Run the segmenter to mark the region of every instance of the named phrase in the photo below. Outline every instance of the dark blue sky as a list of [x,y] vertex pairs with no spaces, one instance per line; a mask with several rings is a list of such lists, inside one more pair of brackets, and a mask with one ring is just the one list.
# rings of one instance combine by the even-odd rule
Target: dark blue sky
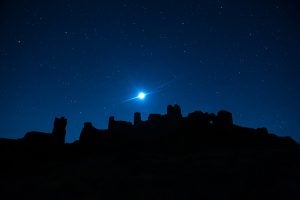
[[[78,138],[84,122],[89,120],[98,128],[107,128],[108,117],[114,115],[116,119],[132,121],[134,111],[141,111],[145,120],[148,113],[165,113],[167,104],[179,103],[185,116],[196,109],[206,112],[216,112],[221,109],[232,111],[235,124],[256,128],[265,126],[272,132],[284,136],[288,135],[300,142],[300,64],[300,6],[296,0],[272,0],[232,1],[220,0],[198,1],[154,1],[130,0],[118,1],[74,1],[70,0],[18,1],[5,0],[0,2],[0,103],[1,115],[0,137],[21,138],[29,130],[51,131],[54,117],[63,115],[68,118],[67,141],[73,141]],[[135,100],[124,101],[137,95],[142,90],[150,93],[144,101]]]

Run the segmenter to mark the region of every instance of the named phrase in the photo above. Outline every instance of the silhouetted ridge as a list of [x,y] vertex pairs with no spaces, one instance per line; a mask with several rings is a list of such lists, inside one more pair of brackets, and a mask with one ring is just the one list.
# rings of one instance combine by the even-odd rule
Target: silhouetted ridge
[[176,104],[174,105],[167,105],[167,114],[149,114],[148,119],[143,121],[139,112],[134,113],[133,119],[133,123],[124,121],[116,120],[114,116],[110,116],[108,123],[108,129],[103,130],[95,128],[89,121],[85,123],[79,138],[79,143],[84,144],[97,144],[110,143],[122,145],[128,145],[130,144],[135,146],[139,145],[145,147],[148,145],[155,146],[177,146],[182,145],[186,148],[192,148],[201,144],[226,145],[249,145],[253,144],[258,145],[271,145],[277,142],[281,143],[296,144],[290,137],[279,137],[269,133],[266,128],[259,128],[257,129],[241,127],[234,124],[232,115],[229,111],[221,110],[217,114],[211,113],[205,113],[201,111],[195,111],[190,113],[185,117],[182,116],[180,106]]
[[230,112],[222,110],[215,114],[198,111],[191,112],[186,116],[182,116],[181,109],[178,105],[169,105],[166,110],[166,114],[150,114],[146,120],[142,120],[140,113],[136,112],[133,117],[133,123],[119,120],[112,116],[108,119],[108,129],[103,130],[95,128],[91,122],[85,122],[81,131],[79,140],[71,144],[64,144],[65,140],[67,120],[63,117],[55,118],[52,133],[35,132],[29,132],[19,140],[0,139],[0,199],[150,199],[265,199],[282,199],[287,200],[298,199],[300,187],[300,168],[299,145],[289,137],[279,137],[271,133],[265,128],[249,128],[236,125]]
[[67,123],[67,119],[63,117],[59,118],[55,118],[53,128],[52,133],[47,133],[35,131],[33,131],[26,133],[24,137],[22,139],[23,142],[28,143],[33,145],[36,144],[41,145],[45,144],[56,145],[60,145],[65,144],[66,129]]
[[111,140],[110,135],[107,130],[99,130],[94,127],[91,122],[88,122],[84,123],[84,126],[80,134],[80,138],[79,139],[82,144],[97,144],[97,142],[107,142]]
[[[108,121],[108,129],[98,129],[93,126],[91,122],[85,122],[80,135],[79,139],[76,143],[87,145],[93,145],[100,146],[104,144],[125,145],[133,147],[140,146],[144,148],[155,148],[160,149],[171,148],[179,150],[185,149],[194,149],[200,145],[233,145],[237,146],[248,145],[257,146],[257,145],[266,147],[280,144],[284,146],[294,147],[297,143],[289,137],[279,137],[268,132],[267,128],[251,128],[241,127],[234,124],[232,115],[229,111],[221,110],[217,114],[198,111],[190,112],[187,116],[182,116],[180,105],[167,105],[166,114],[150,114],[146,120],[142,120],[140,112],[135,112],[133,118],[133,123],[120,120],[116,120],[114,116],[111,116]],[[59,118],[55,118],[52,133],[47,133],[36,131],[27,132],[24,137],[19,141],[25,144],[36,145],[61,145],[65,143],[67,120],[64,116]]]

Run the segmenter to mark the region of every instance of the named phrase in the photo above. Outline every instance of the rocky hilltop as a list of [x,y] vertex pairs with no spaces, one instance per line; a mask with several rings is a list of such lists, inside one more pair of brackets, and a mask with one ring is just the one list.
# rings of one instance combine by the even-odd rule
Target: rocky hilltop
[[223,110],[215,114],[196,111],[182,117],[180,105],[168,105],[166,114],[150,114],[147,120],[143,121],[140,113],[134,113],[134,123],[116,120],[114,116],[109,118],[108,129],[103,130],[95,128],[91,122],[85,122],[78,140],[70,144],[65,143],[67,119],[63,117],[55,118],[52,133],[33,131],[26,133],[23,138],[17,140],[1,139],[0,144],[1,163],[0,188],[0,199],[7,199],[27,198],[36,199],[137,199],[297,199],[300,183],[300,166],[299,145],[289,137],[280,137],[271,133],[265,128],[249,128],[236,125],[230,112]]

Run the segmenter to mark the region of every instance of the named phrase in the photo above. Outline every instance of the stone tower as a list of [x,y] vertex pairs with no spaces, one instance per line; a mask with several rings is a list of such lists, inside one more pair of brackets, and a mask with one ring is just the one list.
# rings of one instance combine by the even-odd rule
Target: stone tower
[[134,115],[134,125],[140,124],[141,122],[141,113],[139,112],[135,112]]
[[169,105],[167,107],[167,117],[170,119],[180,119],[182,118],[181,109],[179,105],[177,104],[173,105],[175,106]]
[[65,143],[66,128],[67,124],[67,119],[64,117],[58,118],[56,117],[54,121],[54,124],[52,132],[53,137],[54,141],[55,144],[59,144],[60,145]]

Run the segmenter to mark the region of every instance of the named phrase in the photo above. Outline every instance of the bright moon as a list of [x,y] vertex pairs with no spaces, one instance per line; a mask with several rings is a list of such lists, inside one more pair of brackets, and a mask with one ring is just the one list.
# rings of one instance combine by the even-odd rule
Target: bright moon
[[137,97],[138,98],[141,100],[143,100],[145,98],[146,94],[144,92],[140,92]]

